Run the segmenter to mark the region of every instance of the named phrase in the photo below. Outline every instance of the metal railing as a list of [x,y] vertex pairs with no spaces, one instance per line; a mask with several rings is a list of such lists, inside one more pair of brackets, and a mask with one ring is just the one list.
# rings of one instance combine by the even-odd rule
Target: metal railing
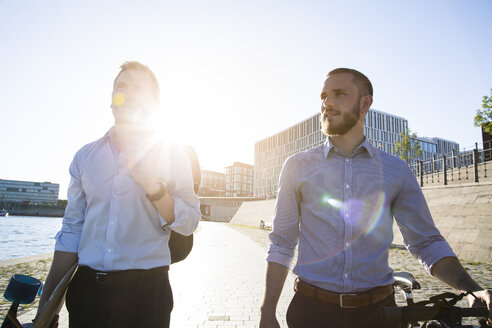
[[483,144],[483,148],[479,148],[477,142],[474,149],[464,149],[460,152],[454,151],[451,153],[435,156],[429,162],[418,161],[410,165],[411,168],[421,187],[432,185],[443,185],[465,183],[485,181],[492,180],[489,170],[492,165],[492,142],[489,141]]

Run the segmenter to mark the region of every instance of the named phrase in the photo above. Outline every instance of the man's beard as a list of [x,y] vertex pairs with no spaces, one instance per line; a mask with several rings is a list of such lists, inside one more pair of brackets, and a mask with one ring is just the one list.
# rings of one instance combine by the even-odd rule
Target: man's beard
[[330,136],[338,136],[343,135],[355,126],[359,120],[360,113],[360,109],[358,103],[353,107],[351,112],[342,114],[342,122],[338,124],[333,123],[335,122],[330,122],[330,119],[324,117],[323,112],[321,115],[321,119],[322,131],[325,135]]

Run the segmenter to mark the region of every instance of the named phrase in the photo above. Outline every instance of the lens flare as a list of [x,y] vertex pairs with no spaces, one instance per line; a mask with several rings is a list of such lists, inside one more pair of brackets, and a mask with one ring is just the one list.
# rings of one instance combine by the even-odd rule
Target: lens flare
[[126,102],[126,98],[124,94],[120,93],[116,93],[113,97],[113,105],[116,107],[122,107]]
[[[337,199],[329,194],[325,194],[321,197],[320,202],[321,207],[326,207],[319,212],[327,215],[326,220],[336,222],[341,219],[345,225],[350,225],[352,233],[351,240],[339,244],[335,242],[329,248],[322,250],[318,249],[316,257],[304,258],[302,262],[297,263],[303,265],[308,265],[321,262],[334,257],[351,247],[359,239],[369,235],[374,232],[381,220],[383,211],[386,205],[386,196],[384,192],[379,191],[368,194],[362,198],[351,198],[343,200]],[[338,226],[335,222],[334,226]]]
[[386,194],[383,192],[381,192],[378,198],[377,204],[377,209],[375,212],[374,216],[373,216],[371,224],[369,224],[365,234],[366,235],[370,234],[374,229],[381,218],[386,199]]
[[343,208],[343,202],[342,202],[339,200],[333,198],[332,199],[330,195],[325,195],[324,197],[323,195],[322,201],[323,203],[328,204],[335,208],[340,210],[341,209]]

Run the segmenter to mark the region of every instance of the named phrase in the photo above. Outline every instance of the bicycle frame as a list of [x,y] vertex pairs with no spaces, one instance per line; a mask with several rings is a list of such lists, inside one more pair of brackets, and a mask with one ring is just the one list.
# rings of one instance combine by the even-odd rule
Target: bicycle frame
[[[407,305],[398,307],[388,307],[383,309],[383,314],[387,322],[400,324],[403,327],[441,328],[487,327],[485,318],[479,321],[480,326],[470,325],[463,325],[462,321],[464,317],[489,317],[489,312],[486,307],[466,308],[455,306],[456,302],[462,299],[466,294],[457,295],[452,293],[445,293],[431,297],[428,301],[414,303],[412,293],[413,289],[420,289],[421,287],[417,280],[409,272],[395,272],[395,291],[400,291],[404,295]],[[417,322],[425,322],[421,325]]]

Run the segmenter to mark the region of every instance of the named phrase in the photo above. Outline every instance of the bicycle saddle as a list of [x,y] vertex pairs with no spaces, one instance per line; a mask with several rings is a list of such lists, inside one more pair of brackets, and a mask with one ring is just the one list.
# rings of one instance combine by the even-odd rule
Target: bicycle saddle
[[407,272],[394,272],[393,274],[395,281],[393,284],[394,288],[399,287],[405,290],[421,289],[421,285],[420,284],[414,277],[411,273]]

